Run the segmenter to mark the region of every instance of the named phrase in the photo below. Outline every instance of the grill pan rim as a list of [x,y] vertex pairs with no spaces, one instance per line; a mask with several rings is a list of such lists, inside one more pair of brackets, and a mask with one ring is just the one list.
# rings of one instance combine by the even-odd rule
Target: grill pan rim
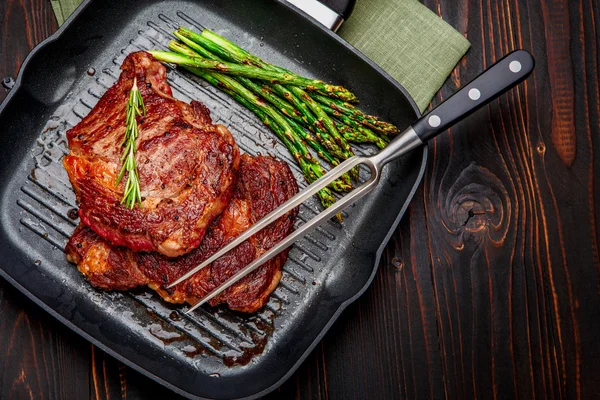
[[[316,337],[293,365],[280,379],[266,388],[253,394],[235,399],[255,399],[273,391],[283,384],[295,372],[317,345],[346,308],[360,297],[370,286],[377,272],[383,251],[404,215],[422,181],[427,164],[428,154],[428,146],[424,145],[422,151],[422,159],[417,177],[397,216],[375,254],[375,262],[370,275],[364,286],[348,299],[341,303],[335,312]],[[18,282],[0,266],[0,276],[48,313],[70,329],[97,347],[131,368],[178,394],[191,399],[205,400],[209,399],[188,392],[172,384],[130,359],[120,354],[83,330],[56,311]],[[334,39],[338,44],[349,50],[387,80],[393,86],[402,93],[411,106],[416,118],[421,114],[414,100],[402,85],[359,51],[336,34],[326,28],[303,11],[283,0],[275,0],[281,5],[303,16],[318,30]],[[25,58],[18,73],[14,86],[0,105],[0,120],[4,111],[11,100],[21,88],[23,84],[23,76],[30,62],[42,48],[59,39],[78,17],[94,0],[85,0],[56,32],[38,44]]]

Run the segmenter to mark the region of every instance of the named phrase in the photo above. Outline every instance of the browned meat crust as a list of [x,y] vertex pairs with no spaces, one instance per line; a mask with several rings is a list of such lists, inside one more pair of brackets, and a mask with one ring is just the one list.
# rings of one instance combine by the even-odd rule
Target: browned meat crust
[[[145,51],[129,54],[123,63],[120,78],[105,94],[87,117],[67,133],[70,151],[63,162],[80,203],[79,213],[82,222],[103,238],[114,244],[138,251],[155,251],[170,257],[180,256],[199,246],[208,226],[225,208],[229,202],[239,163],[239,150],[228,130],[220,125],[213,125],[208,110],[200,103],[194,102],[190,105],[173,98],[171,89],[166,80],[166,69]],[[120,170],[121,142],[125,132],[125,107],[135,76],[147,109],[147,116],[138,118],[140,130],[136,157],[143,200],[142,205],[132,210],[120,205],[125,180],[115,188],[116,178]]]
[[[210,226],[201,245],[189,254],[175,259],[162,256],[156,253],[137,253],[127,249],[111,246],[88,228],[81,224],[70,239],[66,249],[68,260],[78,264],[78,268],[95,287],[112,290],[125,290],[146,284],[158,292],[166,301],[177,303],[187,302],[192,304],[281,240],[292,231],[297,210],[292,211],[187,281],[170,290],[163,289],[166,285],[200,263],[265,215],[297,193],[297,184],[287,164],[270,157],[250,157],[243,154],[238,178],[230,204],[217,220]],[[287,258],[287,252],[283,252],[212,301],[211,305],[226,303],[231,309],[247,312],[254,312],[263,306],[281,278],[281,269]]]

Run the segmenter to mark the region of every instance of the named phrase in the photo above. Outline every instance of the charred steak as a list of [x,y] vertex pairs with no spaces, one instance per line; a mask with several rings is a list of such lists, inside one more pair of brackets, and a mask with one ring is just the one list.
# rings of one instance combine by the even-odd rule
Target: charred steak
[[[199,102],[188,104],[173,98],[171,89],[166,80],[166,68],[145,52],[136,52],[127,56],[123,63],[118,81],[102,97],[89,115],[67,133],[70,152],[63,161],[77,196],[81,221],[100,236],[115,245],[124,246],[137,251],[155,251],[169,257],[181,256],[199,246],[209,225],[225,208],[230,200],[239,162],[239,150],[230,133],[223,125],[213,125],[208,110]],[[139,132],[136,159],[139,173],[142,199],[141,206],[130,209],[120,204],[123,194],[125,179],[115,188],[115,184],[120,168],[121,143],[125,132],[125,109],[135,76],[147,110],[147,116],[138,118]]]
[[[188,254],[178,258],[168,258],[156,253],[137,253],[125,248],[111,246],[88,228],[80,224],[67,244],[66,250],[68,259],[75,264],[93,286],[110,290],[125,290],[146,284],[158,292],[166,301],[174,303],[188,302],[192,304],[269,249],[292,231],[297,210],[292,211],[188,280],[170,290],[163,288],[168,284],[203,261],[268,213],[297,193],[297,184],[287,164],[270,157],[261,156],[254,158],[242,154],[242,160],[232,199],[227,208],[209,228],[200,247]],[[211,301],[211,305],[226,303],[229,308],[245,312],[254,312],[263,306],[281,278],[281,269],[287,258],[286,250]]]

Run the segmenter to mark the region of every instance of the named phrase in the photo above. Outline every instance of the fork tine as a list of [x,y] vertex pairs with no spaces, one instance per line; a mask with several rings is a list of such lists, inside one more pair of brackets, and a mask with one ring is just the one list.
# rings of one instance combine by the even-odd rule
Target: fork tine
[[196,267],[191,270],[167,286],[166,289],[171,288],[186,280],[252,236],[273,222],[286,213],[299,205],[338,178],[356,165],[370,162],[367,158],[355,156],[348,159],[308,186],[302,191],[284,203],[253,225],[234,240]]
[[260,257],[249,264],[231,277],[210,293],[202,298],[185,312],[188,314],[215,297],[236,283],[284,250],[290,246],[298,239],[316,228],[323,222],[329,219],[371,191],[378,184],[380,176],[378,170],[373,166],[371,166],[371,176],[369,180],[348,194],[305,224],[296,230],[274,246]]

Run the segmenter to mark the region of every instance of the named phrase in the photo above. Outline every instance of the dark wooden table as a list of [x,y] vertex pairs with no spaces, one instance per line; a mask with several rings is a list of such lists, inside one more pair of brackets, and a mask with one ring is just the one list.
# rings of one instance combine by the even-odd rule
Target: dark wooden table
[[[347,310],[296,374],[269,398],[335,399],[430,398],[590,398],[599,396],[600,356],[600,271],[598,211],[600,207],[600,52],[600,3],[596,0],[452,0],[428,0],[424,3],[467,36],[473,45],[434,101],[439,102],[503,54],[518,47],[531,50],[536,59],[536,71],[530,80],[438,139],[430,148],[430,159],[425,178],[407,214],[387,248],[374,283],[364,296]],[[101,352],[58,323],[4,281],[0,281],[0,399],[117,399],[176,398],[173,394]],[[0,0],[0,77],[15,76],[28,51],[57,28],[48,0]],[[0,88],[0,101],[7,94]]]

